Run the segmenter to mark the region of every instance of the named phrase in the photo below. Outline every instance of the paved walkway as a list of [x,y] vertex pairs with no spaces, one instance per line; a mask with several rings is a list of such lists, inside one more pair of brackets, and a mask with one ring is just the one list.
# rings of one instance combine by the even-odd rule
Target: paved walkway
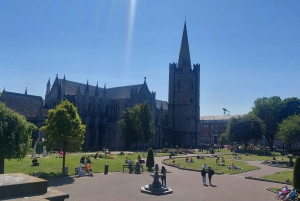
[[[204,201],[219,200],[225,201],[234,200],[241,200],[245,201],[249,200],[262,200],[266,201],[274,199],[275,194],[266,190],[269,187],[282,187],[282,184],[279,184],[245,179],[245,176],[259,177],[262,175],[271,174],[275,172],[287,170],[283,168],[272,167],[253,162],[248,162],[252,165],[260,166],[262,169],[249,172],[232,175],[214,175],[212,180],[214,185],[213,187],[207,186],[203,186],[200,173],[191,171],[182,170],[172,167],[167,166],[167,169],[173,173],[167,173],[167,185],[173,189],[173,194],[161,196],[148,195],[140,192],[140,187],[152,183],[153,180],[146,171],[145,173],[139,175],[117,172],[110,173],[106,175],[99,173],[95,173],[93,177],[75,178],[71,177],[65,178],[58,178],[50,180],[49,183],[50,187],[70,194],[68,201],[73,201],[86,200],[93,201],[99,200],[114,201],[118,200],[127,201],[133,201],[137,200],[150,201],[162,200],[167,201],[180,201],[184,200],[189,201],[193,201],[206,200]],[[165,157],[158,157],[154,160],[161,166],[161,162]]]

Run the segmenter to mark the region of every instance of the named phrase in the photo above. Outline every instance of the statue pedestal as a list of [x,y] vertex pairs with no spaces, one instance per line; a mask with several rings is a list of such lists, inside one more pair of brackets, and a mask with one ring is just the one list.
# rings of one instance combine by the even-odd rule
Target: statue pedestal
[[173,193],[173,190],[170,188],[166,186],[161,185],[160,181],[158,180],[164,175],[157,172],[158,170],[158,166],[156,163],[155,168],[156,173],[151,173],[150,176],[154,179],[152,183],[153,184],[146,185],[141,187],[141,191],[142,193],[158,195],[164,195],[168,194]]

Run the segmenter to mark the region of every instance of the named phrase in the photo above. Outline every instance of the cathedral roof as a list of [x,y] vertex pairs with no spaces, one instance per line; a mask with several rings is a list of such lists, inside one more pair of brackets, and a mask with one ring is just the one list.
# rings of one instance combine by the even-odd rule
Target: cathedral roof
[[[7,107],[24,116],[27,118],[31,118],[36,117],[38,113],[40,108],[43,108],[44,104],[43,98],[39,96],[35,96],[31,95],[16,93],[11,92],[3,91],[1,98],[0,96],[0,101],[4,103]],[[43,116],[45,112],[47,117],[47,110],[43,111]]]
[[[111,88],[107,88],[106,91],[106,97],[111,99],[115,99],[128,98],[130,97],[131,88],[136,88],[138,92],[142,88],[143,84],[142,84],[138,85],[134,85],[118,87]],[[64,81],[66,85],[65,88],[65,93],[68,95],[75,95],[78,88],[79,87],[82,95],[83,94],[84,94],[86,88],[86,84],[84,84],[67,80]],[[88,91],[90,96],[94,96],[95,94],[96,86],[90,85],[89,84],[89,89]],[[99,92],[99,96],[102,97],[103,91],[104,89],[100,87],[98,87]],[[61,81],[62,81],[62,79],[58,79]]]
[[168,105],[167,101],[157,100],[156,101],[156,109],[160,109],[162,105],[163,109],[164,110],[168,110]]

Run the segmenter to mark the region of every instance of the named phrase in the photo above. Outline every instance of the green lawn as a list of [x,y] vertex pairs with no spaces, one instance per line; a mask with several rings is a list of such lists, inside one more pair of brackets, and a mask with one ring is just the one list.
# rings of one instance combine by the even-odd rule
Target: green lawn
[[292,182],[293,176],[293,171],[291,170],[287,170],[285,171],[277,172],[277,173],[270,175],[266,175],[260,178],[267,179],[277,181],[286,182],[286,181],[288,178],[290,182]]
[[[57,155],[53,154],[46,158],[38,158],[38,162],[40,163],[40,166],[32,166],[31,157],[26,157],[20,161],[16,160],[5,160],[5,173],[15,173],[19,172],[27,174],[34,172],[42,174],[42,177],[46,178],[60,175],[62,171],[62,158],[56,158]],[[146,159],[147,155],[143,156],[142,152],[137,152],[130,155],[126,153],[123,157],[117,154],[114,155],[115,159],[106,158],[94,159],[95,153],[75,153],[70,155],[66,155],[66,165],[69,169],[69,174],[71,175],[75,173],[75,167],[78,167],[81,157],[90,155],[92,162],[91,169],[92,167],[93,172],[104,172],[104,168],[105,164],[109,164],[109,171],[111,172],[122,171],[122,166],[125,162],[126,157],[136,162],[138,155]],[[167,153],[159,153],[154,157],[165,156],[170,155]],[[103,157],[104,157],[104,154],[99,154]]]
[[166,162],[164,163],[171,164],[173,160],[175,160],[175,164],[177,164],[181,166],[182,167],[189,168],[187,169],[201,170],[203,165],[206,164],[206,165],[211,167],[215,172],[221,172],[227,174],[232,174],[249,171],[254,170],[259,168],[255,166],[251,166],[247,164],[241,160],[234,160],[226,158],[225,159],[225,165],[230,165],[233,163],[238,167],[242,168],[239,170],[233,170],[229,169],[225,166],[217,166],[216,163],[216,158],[205,157],[205,159],[198,159],[195,157],[193,157],[194,161],[194,163],[191,163],[185,162],[185,157],[182,158],[171,159],[167,159],[163,161]]

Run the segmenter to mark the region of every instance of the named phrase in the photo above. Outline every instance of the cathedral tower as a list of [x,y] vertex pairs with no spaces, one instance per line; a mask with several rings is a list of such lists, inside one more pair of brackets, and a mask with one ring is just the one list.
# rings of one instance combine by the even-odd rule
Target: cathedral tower
[[180,51],[179,55],[178,64],[174,63],[169,63],[169,84],[168,123],[171,130],[171,136],[172,140],[171,145],[175,146],[184,147],[197,147],[200,143],[200,108],[199,104],[200,90],[200,64],[194,64],[192,69],[191,63],[188,39],[186,24],[185,21],[184,28],[182,38]]

